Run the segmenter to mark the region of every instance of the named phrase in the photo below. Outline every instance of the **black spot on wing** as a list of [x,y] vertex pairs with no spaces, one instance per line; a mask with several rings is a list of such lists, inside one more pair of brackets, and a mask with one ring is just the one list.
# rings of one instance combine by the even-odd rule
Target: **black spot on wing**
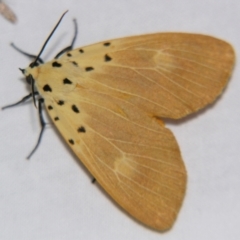
[[69,57],[73,56],[69,53],[67,53],[67,56]]
[[78,63],[74,61],[70,62],[75,66],[78,66]]
[[85,70],[87,71],[91,71],[95,69],[92,67],[86,67]]
[[64,101],[63,100],[59,100],[57,104],[61,106],[62,105],[64,105]]
[[45,86],[44,84],[43,90],[46,92],[52,92],[52,91],[51,87],[47,84]]
[[109,47],[111,43],[110,42],[106,42],[102,44],[107,47],[108,45]]
[[63,84],[72,84],[72,80],[71,82],[68,78],[64,78],[66,79],[63,79]]
[[104,57],[105,61],[107,62],[112,60],[112,58],[108,55],[106,54]]
[[84,50],[83,49],[79,49],[79,51],[80,53],[84,53]]
[[77,131],[80,132],[85,133],[86,131],[86,129],[82,126],[80,127],[79,127]]
[[53,67],[61,67],[63,65],[61,64],[56,61],[55,60],[52,64]]
[[48,107],[48,110],[52,110],[53,108],[50,104]]
[[59,119],[59,117],[55,117],[54,120],[54,121],[58,121]]
[[72,105],[72,109],[75,113],[79,113],[80,112],[76,105]]
[[74,141],[71,139],[68,140],[71,145],[74,145]]

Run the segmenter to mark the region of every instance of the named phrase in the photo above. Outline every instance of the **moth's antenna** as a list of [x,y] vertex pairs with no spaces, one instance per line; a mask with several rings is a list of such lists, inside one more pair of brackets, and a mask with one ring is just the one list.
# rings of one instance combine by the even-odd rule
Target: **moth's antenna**
[[37,61],[38,62],[41,55],[47,44],[49,40],[52,36],[55,31],[59,25],[64,16],[68,11],[64,12],[63,14],[54,28],[48,37],[40,51],[35,60],[35,61],[30,64],[30,68],[31,66],[32,68],[37,65]]

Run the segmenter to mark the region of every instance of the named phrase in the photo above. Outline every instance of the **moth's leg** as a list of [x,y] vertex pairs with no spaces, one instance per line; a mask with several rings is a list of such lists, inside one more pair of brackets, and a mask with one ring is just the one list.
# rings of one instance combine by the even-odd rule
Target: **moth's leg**
[[4,107],[2,107],[2,111],[3,110],[7,108],[13,107],[21,104],[25,102],[32,97],[34,96],[32,95],[37,95],[40,93],[36,92],[32,92],[34,93],[31,93],[28,95],[24,97],[19,101],[13,104],[8,105]]
[[55,59],[59,58],[60,56],[66,52],[67,52],[73,49],[73,48],[78,32],[76,19],[73,20],[74,24],[74,36],[72,40],[71,45],[65,48],[58,53],[55,57]]
[[39,117],[41,128],[40,134],[39,135],[38,140],[34,148],[28,156],[27,159],[31,159],[30,158],[36,150],[38,147],[41,141],[44,129],[45,129],[46,123],[44,120],[43,115],[43,106],[44,100],[45,99],[42,98],[38,99],[38,109]]

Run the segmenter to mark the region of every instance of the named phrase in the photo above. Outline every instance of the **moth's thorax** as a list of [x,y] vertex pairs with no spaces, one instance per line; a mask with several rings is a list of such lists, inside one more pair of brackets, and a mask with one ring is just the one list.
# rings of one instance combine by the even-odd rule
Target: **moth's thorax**
[[36,89],[43,98],[52,98],[56,99],[60,96],[65,95],[69,93],[75,89],[76,85],[81,85],[81,83],[84,85],[85,78],[84,73],[84,69],[78,64],[68,59],[56,59],[40,65],[32,68],[30,67],[26,68],[24,73],[26,77],[31,75],[34,80],[34,82]]

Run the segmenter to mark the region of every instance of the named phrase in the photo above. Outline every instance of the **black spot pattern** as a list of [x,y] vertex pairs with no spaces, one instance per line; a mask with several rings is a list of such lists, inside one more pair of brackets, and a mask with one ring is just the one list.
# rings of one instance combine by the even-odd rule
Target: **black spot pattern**
[[43,90],[46,92],[52,92],[52,91],[51,87],[47,84],[45,86],[44,84]]
[[106,42],[102,45],[106,46],[110,46],[111,43],[110,42]]
[[82,126],[80,127],[79,127],[77,131],[80,132],[85,133],[86,131],[86,129]]
[[84,53],[84,50],[82,49],[79,50],[80,53]]
[[71,82],[68,78],[64,78],[66,79],[63,79],[63,84],[72,84],[72,80]]
[[64,105],[64,101],[63,100],[59,100],[58,103],[58,105]]
[[55,117],[54,120],[57,121],[59,120],[59,117]]
[[48,110],[52,110],[53,108],[50,104],[48,107]]
[[106,62],[111,61],[113,59],[111,57],[106,54],[105,57],[104,57]]
[[74,66],[78,66],[77,62],[73,61],[71,62]]
[[67,53],[67,56],[69,57],[73,56],[69,53]]
[[72,105],[72,109],[75,113],[79,113],[80,112],[76,105]]
[[55,67],[61,67],[63,65],[61,64],[56,61],[52,63],[52,66]]
[[95,69],[92,67],[86,67],[85,70],[87,71],[91,71]]
[[71,145],[74,145],[74,141],[71,139],[68,140]]

